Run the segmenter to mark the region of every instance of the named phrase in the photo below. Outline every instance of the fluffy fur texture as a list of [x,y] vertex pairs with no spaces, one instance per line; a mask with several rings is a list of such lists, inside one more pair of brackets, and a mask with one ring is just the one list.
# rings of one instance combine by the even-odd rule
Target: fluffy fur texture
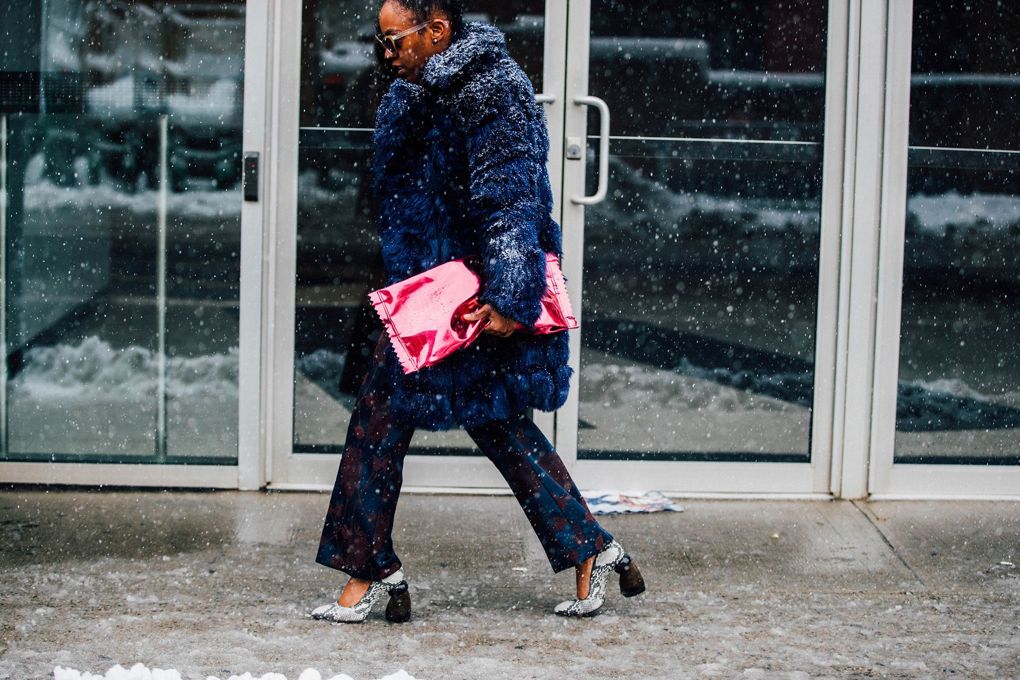
[[[375,125],[374,184],[387,285],[456,258],[481,254],[483,286],[480,298],[501,313],[530,326],[537,320],[545,287],[545,251],[562,255],[560,227],[551,217],[552,193],[546,167],[549,144],[544,112],[526,75],[508,54],[502,32],[487,24],[465,23],[446,50],[429,58],[416,84],[398,78],[380,102]],[[431,430],[471,427],[534,407],[548,412],[564,404],[569,388],[567,332],[538,336],[517,332],[506,338],[484,333],[475,343],[434,366],[404,376],[394,355],[388,363],[394,391],[390,408],[413,426]]]

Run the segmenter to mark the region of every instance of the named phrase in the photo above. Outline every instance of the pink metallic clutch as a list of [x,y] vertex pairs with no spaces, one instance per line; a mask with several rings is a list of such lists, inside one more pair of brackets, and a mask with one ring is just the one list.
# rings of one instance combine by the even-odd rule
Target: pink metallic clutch
[[[461,316],[480,306],[477,299],[481,284],[480,276],[467,265],[464,257],[443,264],[399,282],[369,293],[370,300],[382,321],[405,374],[433,365],[453,352],[472,343],[488,324],[488,320],[466,321]],[[569,303],[564,279],[555,253],[546,253],[547,289],[541,301],[541,313],[534,327],[526,327],[518,323],[516,332],[547,334],[579,327]]]

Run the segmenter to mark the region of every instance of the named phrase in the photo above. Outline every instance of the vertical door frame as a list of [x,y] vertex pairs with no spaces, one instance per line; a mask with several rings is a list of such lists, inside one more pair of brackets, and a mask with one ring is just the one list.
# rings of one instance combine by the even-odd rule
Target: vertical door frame
[[839,375],[838,349],[839,335],[840,284],[843,279],[841,249],[845,232],[844,211],[844,191],[848,151],[846,142],[848,94],[851,55],[850,48],[851,0],[829,0],[826,29],[826,87],[824,107],[822,189],[819,254],[819,282],[817,295],[814,398],[811,427],[811,459],[814,470],[812,490],[820,493],[833,492],[833,480],[836,475],[838,456],[833,443],[836,424],[842,416],[844,403],[837,390]]
[[[547,98],[543,105],[547,122],[549,149],[547,167],[553,195],[552,217],[562,226],[564,203],[562,193],[564,165],[563,145],[564,116],[566,111],[567,51],[568,2],[545,0],[543,71],[543,81],[542,94]],[[559,423],[565,416],[562,408],[553,412],[533,411],[533,420],[558,450]],[[574,392],[572,382],[570,394]],[[563,267],[567,266],[564,256]],[[564,270],[565,277],[571,276]],[[563,458],[569,467],[570,462]]]
[[[563,4],[567,11],[564,20],[563,34],[566,38],[561,57],[564,61],[562,88],[559,97],[562,104],[560,124],[555,132],[550,124],[550,156],[558,159],[558,172],[555,177],[551,174],[562,236],[563,256],[561,266],[575,317],[583,329],[582,297],[584,224],[584,206],[571,202],[570,197],[584,194],[586,153],[579,159],[565,160],[566,136],[578,132],[584,137],[588,110],[571,102],[574,96],[588,93],[588,77],[587,58],[589,47],[590,0],[570,0]],[[579,378],[580,330],[568,331],[569,366],[573,369],[566,401],[556,412],[554,443],[561,458],[569,469],[576,470],[579,411]]]
[[908,141],[912,30],[912,0],[891,4],[888,8],[888,31],[883,50],[888,54],[885,77],[889,87],[885,87],[886,133],[883,145],[887,160],[881,170],[882,193],[877,311],[873,410],[870,437],[871,462],[867,480],[868,493],[876,493],[887,488],[894,447],[899,365],[903,259],[904,251],[908,161]]
[[888,2],[888,32],[884,50],[888,56],[885,71],[885,110],[884,160],[881,170],[880,254],[879,258],[873,411],[870,438],[871,461],[867,482],[872,498],[951,498],[1020,499],[1020,466],[1000,465],[914,464],[895,464],[895,433],[899,366],[906,214],[907,207],[908,142],[911,73],[913,0]]
[[273,32],[275,4],[248,0],[246,10],[243,121],[243,153],[257,152],[259,156],[258,202],[242,201],[239,303],[238,448],[238,488],[244,490],[258,489],[264,485],[267,477],[266,463],[267,451],[262,428],[266,421],[266,381],[269,365],[261,348],[268,346],[265,335],[267,314],[266,277],[266,226],[272,224],[270,209],[272,204],[268,170],[274,166],[273,146],[267,143],[272,120],[273,84],[271,72],[274,38]]
[[884,155],[886,122],[885,86],[888,0],[850,0],[848,11],[848,60],[845,115],[842,224],[838,307],[834,418],[833,423],[831,492],[839,498],[864,498],[868,492],[868,473],[870,461],[875,362],[878,273],[879,227],[881,218],[884,164],[892,161]]
[[266,363],[265,400],[268,418],[264,425],[263,437],[269,452],[265,482],[271,485],[278,480],[287,480],[292,456],[294,395],[294,329],[295,323],[298,142],[300,105],[300,66],[302,5],[284,0],[273,0],[275,19],[272,32],[274,39],[271,77],[273,94],[270,145],[274,151],[273,163],[267,167],[269,213],[272,217],[266,234],[268,271],[264,279],[267,303],[264,336],[266,343],[265,359]]

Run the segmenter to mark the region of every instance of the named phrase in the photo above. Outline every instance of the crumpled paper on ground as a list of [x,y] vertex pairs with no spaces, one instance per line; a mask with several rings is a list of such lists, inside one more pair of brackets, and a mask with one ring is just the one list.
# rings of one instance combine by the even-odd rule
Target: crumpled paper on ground
[[592,490],[582,492],[593,515],[599,515],[629,513],[646,513],[664,511],[683,511],[683,507],[669,499],[660,492],[655,491],[633,492],[626,492],[607,490]]

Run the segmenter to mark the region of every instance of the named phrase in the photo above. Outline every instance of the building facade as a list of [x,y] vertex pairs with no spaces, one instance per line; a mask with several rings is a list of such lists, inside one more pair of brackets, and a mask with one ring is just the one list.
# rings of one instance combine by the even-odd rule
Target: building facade
[[[570,332],[574,385],[562,410],[534,415],[584,488],[653,489],[674,493],[845,497],[1017,497],[1020,493],[1020,148],[1020,8],[992,0],[754,0],[630,3],[619,0],[477,0],[466,18],[498,25],[545,106],[551,141],[549,166],[564,243],[563,268],[582,328]],[[381,330],[365,295],[382,281],[369,195],[373,111],[388,84],[373,37],[377,4],[372,0],[143,0],[0,0],[0,224],[3,288],[0,309],[0,482],[253,488],[331,488],[367,350]],[[407,488],[499,490],[504,482],[463,432],[416,432],[405,473]]]

